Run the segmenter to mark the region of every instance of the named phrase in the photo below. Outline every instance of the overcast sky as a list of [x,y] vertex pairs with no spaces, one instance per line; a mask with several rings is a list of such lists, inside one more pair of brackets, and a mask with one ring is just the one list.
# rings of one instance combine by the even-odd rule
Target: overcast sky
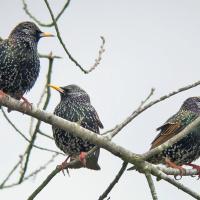
[[[153,86],[156,90],[152,100],[188,84],[199,80],[200,72],[200,2],[196,0],[170,0],[166,1],[162,0],[153,1],[145,0],[86,0],[82,1],[73,1],[58,22],[63,39],[72,55],[86,68],[92,65],[97,56],[99,47],[101,43],[100,36],[104,36],[106,40],[106,50],[101,63],[96,70],[86,76],[71,62],[65,54],[57,38],[42,38],[38,46],[39,52],[46,54],[51,51],[55,54],[63,57],[62,61],[57,59],[54,64],[52,83],[63,86],[74,83],[85,89],[91,97],[92,104],[96,109],[105,128],[104,130],[108,130],[124,120],[140,103],[149,93]],[[97,199],[112,180],[121,166],[122,161],[102,149],[99,161],[102,170],[97,172],[84,169],[76,170],[70,170],[71,177],[65,176],[61,173],[56,176],[36,198],[37,200],[70,199],[76,200],[80,199],[89,200]],[[200,87],[179,94],[153,107],[138,117],[114,138],[115,142],[136,153],[142,153],[148,150],[151,142],[156,135],[156,129],[178,110],[184,100],[192,96],[199,96]],[[7,123],[1,115],[1,128],[0,151],[1,162],[0,167],[0,181],[4,178],[18,160],[19,155],[23,153],[27,144]],[[124,199],[129,200],[136,199],[145,200],[152,198],[144,175],[134,172],[126,172],[110,194],[112,200],[119,200]],[[15,0],[2,0],[0,10],[0,36],[6,38],[15,25],[20,22],[30,20],[23,10],[21,1]],[[65,158],[60,156],[41,174],[17,187],[0,191],[0,199],[19,200],[25,200],[56,166],[62,162]],[[192,199],[189,195],[185,194],[173,186],[163,181],[155,181],[158,197],[163,200],[174,199],[188,200]],[[41,70],[39,78],[34,87],[26,96],[31,102],[36,103],[40,97],[40,92],[44,85],[45,76],[48,64],[46,60],[41,60]],[[50,16],[43,1],[27,1],[32,13],[44,22],[50,22]],[[29,166],[29,172],[40,167],[42,163],[50,158],[49,154],[34,149]],[[11,112],[9,116],[28,137],[28,125],[30,118],[16,112]],[[180,181],[199,193],[199,181],[190,177],[185,177]],[[53,142],[38,136],[36,144],[58,150]],[[52,113],[59,100],[59,96],[56,91],[52,91],[52,96],[48,111]],[[59,11],[65,1],[50,0],[55,13]],[[51,127],[43,124],[43,131],[52,135]],[[55,34],[55,30],[41,27],[42,30],[51,32]]]

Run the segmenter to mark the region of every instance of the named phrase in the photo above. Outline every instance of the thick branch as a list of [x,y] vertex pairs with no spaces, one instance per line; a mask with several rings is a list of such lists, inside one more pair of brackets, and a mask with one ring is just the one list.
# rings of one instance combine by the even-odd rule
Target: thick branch
[[[76,123],[68,121],[64,119],[47,112],[43,110],[38,109],[33,106],[31,110],[27,110],[26,114],[30,116],[34,117],[47,123],[58,127],[62,129],[70,132],[75,136],[77,136],[89,141],[94,144],[107,150],[113,154],[123,159],[123,160],[134,164],[135,163],[137,164],[141,159],[142,158],[148,158],[149,154],[146,154],[141,156],[138,154],[133,153],[130,151],[118,145],[111,141],[105,136],[98,135],[80,126]],[[152,150],[151,151],[151,152],[155,152],[162,148],[168,146],[166,145],[170,143],[175,142],[182,137],[189,133],[192,129],[198,125],[200,125],[200,118],[198,118],[194,121],[186,128],[182,131],[176,136],[158,147]],[[8,96],[0,99],[0,103],[5,106],[10,108],[10,109],[19,111],[20,112],[24,113],[24,109],[20,102]],[[152,154],[149,155],[152,156]]]
[[[61,118],[52,114],[36,108],[33,106],[32,110],[27,110],[26,114],[37,118],[47,123],[58,127],[62,129],[70,132],[75,136],[77,136],[89,141],[94,144],[109,151],[110,152],[120,158],[126,162],[129,162],[133,164],[137,167],[137,169],[141,168],[142,170],[145,165],[146,162],[143,161],[142,157],[138,154],[133,153],[130,151],[118,145],[111,141],[105,136],[98,135],[80,126],[76,123],[71,122]],[[181,184],[174,182],[174,180],[170,178],[162,172],[152,165],[149,164],[148,167],[151,166],[150,172],[155,176],[156,176],[165,180],[171,183],[180,189],[186,192],[191,195],[199,198],[200,199],[196,193],[187,188]],[[23,107],[20,102],[12,98],[7,96],[7,97],[0,99],[1,104],[10,108],[13,110],[15,110],[19,111],[23,113],[24,111]],[[200,125],[200,118],[198,118],[193,122],[192,122],[190,126],[186,129],[188,133],[195,127],[195,126]]]

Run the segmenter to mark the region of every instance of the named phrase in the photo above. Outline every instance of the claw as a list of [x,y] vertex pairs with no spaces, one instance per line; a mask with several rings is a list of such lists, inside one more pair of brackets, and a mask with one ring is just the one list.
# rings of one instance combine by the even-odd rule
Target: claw
[[64,171],[66,168],[68,176],[70,176],[69,171],[67,167],[68,163],[68,161],[71,156],[67,156],[67,157],[64,162],[63,162],[59,165],[56,167],[61,170],[64,176],[65,176],[65,173]]
[[26,98],[22,96],[21,98],[23,101],[21,105],[24,107],[25,113],[28,109],[31,110],[32,110],[32,103],[29,102]]
[[[194,164],[188,163],[189,164],[184,164],[189,166],[193,167],[192,168],[197,170],[198,171],[198,175],[197,173],[198,177],[197,180],[199,180],[200,178],[200,166]],[[191,177],[196,177],[194,175]]]
[[[182,175],[174,175],[175,180],[181,180],[182,179]],[[179,177],[179,178],[178,179],[178,177]]]
[[[180,171],[180,175],[176,175],[174,176],[176,180],[180,180],[185,173],[185,169],[181,166],[179,166],[172,162],[167,158],[166,157],[165,162],[168,166],[172,168],[177,169]],[[180,178],[176,178],[179,176],[180,176]]]

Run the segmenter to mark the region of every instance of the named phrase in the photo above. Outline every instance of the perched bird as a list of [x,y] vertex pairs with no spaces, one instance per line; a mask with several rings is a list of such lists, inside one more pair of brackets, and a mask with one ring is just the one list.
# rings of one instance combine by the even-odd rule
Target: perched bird
[[18,100],[23,99],[25,103],[30,103],[22,96],[27,92],[33,87],[39,74],[40,68],[40,63],[38,54],[37,50],[37,46],[38,42],[41,37],[48,37],[53,36],[52,34],[43,32],[32,22],[22,22],[15,27],[10,34],[8,38],[0,42],[0,96],[5,95],[5,93]]
[[[56,107],[54,113],[56,115],[72,122],[80,123],[81,126],[89,130],[99,134],[99,128],[103,128],[103,126],[94,107],[91,104],[89,95],[82,89],[76,85],[69,85],[64,87],[60,87],[52,85],[48,85],[60,93],[61,99],[60,103]],[[89,142],[78,137],[73,136],[72,134],[54,126],[52,126],[53,132],[53,136],[55,140],[56,145],[73,160],[79,155],[81,160],[84,160],[83,155],[94,147],[95,145]],[[79,168],[84,166],[89,169],[100,170],[100,166],[98,164],[98,159],[100,151],[99,149],[83,162],[81,165],[73,167],[75,168]]]
[[[182,171],[183,169],[180,165],[188,165],[200,171],[200,166],[195,165],[190,163],[192,162],[200,157],[200,126],[197,126],[185,137],[181,139],[177,142],[171,146],[164,150],[159,154],[149,159],[148,161],[154,164],[166,164],[171,167],[176,168]],[[200,97],[193,97],[186,99],[178,112],[170,118],[160,127],[158,129],[160,132],[153,141],[152,144],[151,149],[155,148],[179,133],[181,131],[197,118],[200,116]]]

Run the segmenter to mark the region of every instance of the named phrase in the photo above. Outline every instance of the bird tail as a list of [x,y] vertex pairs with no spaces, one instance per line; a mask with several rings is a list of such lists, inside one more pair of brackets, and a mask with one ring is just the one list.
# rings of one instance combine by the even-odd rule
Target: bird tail
[[[100,170],[101,169],[98,163],[98,156],[96,157],[95,153],[97,153],[96,151],[93,156],[92,154],[88,159],[87,157],[86,164],[86,168],[94,170]],[[101,150],[96,150],[99,151]]]
[[[99,170],[101,169],[98,163],[98,158],[100,153],[100,149],[99,149],[96,151],[86,159],[86,163],[85,167],[89,169],[95,170]],[[78,163],[72,167],[73,169],[82,168],[83,166],[83,164],[82,163]],[[71,160],[75,159],[71,157],[70,161]]]

